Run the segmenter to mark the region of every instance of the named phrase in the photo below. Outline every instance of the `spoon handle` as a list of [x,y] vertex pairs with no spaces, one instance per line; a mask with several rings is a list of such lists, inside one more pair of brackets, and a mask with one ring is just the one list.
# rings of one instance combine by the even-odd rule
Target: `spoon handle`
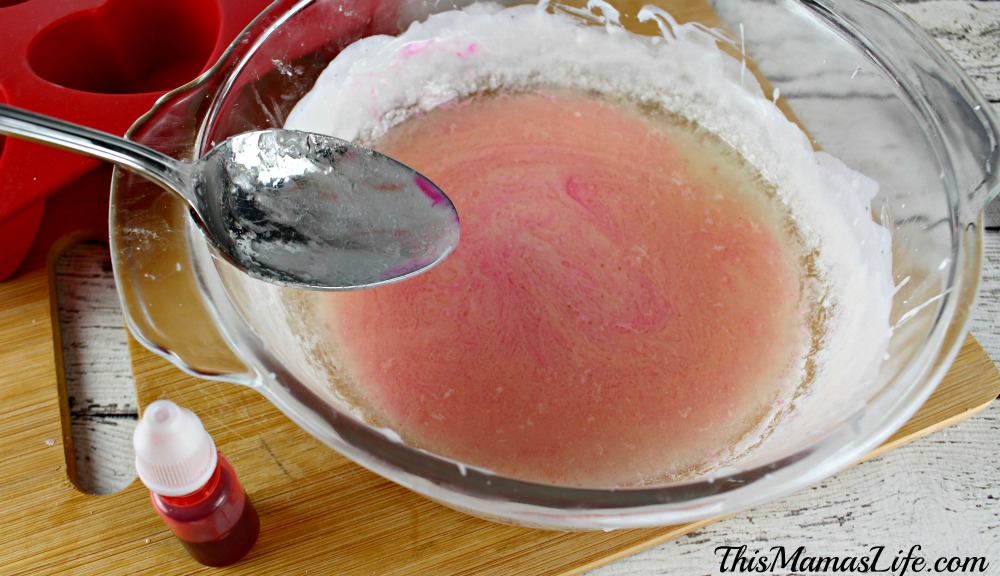
[[149,148],[107,133],[6,105],[0,103],[0,133],[86,155],[108,161],[128,170],[138,173],[179,194],[192,205],[194,199],[187,197],[190,193],[191,171],[187,165]]

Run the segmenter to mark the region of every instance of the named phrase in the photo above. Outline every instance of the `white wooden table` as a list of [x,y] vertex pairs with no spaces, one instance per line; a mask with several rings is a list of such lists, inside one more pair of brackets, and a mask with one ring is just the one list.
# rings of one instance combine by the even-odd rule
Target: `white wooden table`
[[[750,553],[782,545],[789,553],[803,545],[811,556],[861,556],[874,546],[883,546],[888,559],[919,544],[921,555],[931,559],[943,556],[983,556],[989,563],[988,574],[1000,574],[1000,401],[977,416],[882,457],[850,469],[816,487],[712,525],[690,535],[593,571],[592,576],[722,574],[717,547],[747,545]],[[84,245],[70,254],[60,266],[60,297],[65,356],[81,487],[93,493],[110,493],[126,486],[134,477],[130,438],[136,422],[136,408],[122,326],[105,247]],[[975,80],[1000,117],[1000,1],[976,2],[965,0],[899,0],[899,6],[935,37]],[[1000,360],[1000,213],[995,203],[988,211],[985,273],[980,299],[973,313],[972,331],[996,363]]]

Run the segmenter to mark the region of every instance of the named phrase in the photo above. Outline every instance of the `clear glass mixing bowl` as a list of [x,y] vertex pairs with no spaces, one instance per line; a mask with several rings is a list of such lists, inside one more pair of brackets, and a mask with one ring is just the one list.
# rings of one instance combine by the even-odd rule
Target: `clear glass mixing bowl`
[[[734,512],[806,487],[855,462],[901,426],[930,395],[958,352],[977,288],[981,258],[981,211],[997,190],[997,130],[985,102],[969,80],[915,24],[881,0],[719,0],[703,25],[730,31],[730,52],[743,50],[820,147],[881,184],[872,211],[892,233],[895,292],[891,319],[894,331],[875,387],[841,381],[836,389],[814,390],[800,406],[795,431],[775,430],[768,442],[737,464],[682,482],[619,490],[582,489],[536,484],[503,477],[405,445],[392,434],[364,423],[343,399],[330,391],[319,365],[325,352],[309,335],[309,322],[288,319],[263,302],[279,297],[289,310],[307,309],[310,295],[249,281],[212,254],[179,201],[138,177],[119,173],[113,185],[111,220],[115,273],[130,329],[143,344],[191,374],[252,386],[311,434],[359,464],[439,502],[478,516],[519,524],[560,529],[600,529],[672,524]],[[239,37],[218,64],[198,80],[167,95],[130,131],[131,138],[179,158],[196,158],[227,136],[251,129],[281,126],[290,108],[309,90],[320,71],[342,48],[369,34],[395,34],[428,14],[457,7],[449,1],[359,0],[278,0]],[[682,21],[691,17],[691,2],[665,0],[658,3]],[[625,22],[646,2],[614,1]]]

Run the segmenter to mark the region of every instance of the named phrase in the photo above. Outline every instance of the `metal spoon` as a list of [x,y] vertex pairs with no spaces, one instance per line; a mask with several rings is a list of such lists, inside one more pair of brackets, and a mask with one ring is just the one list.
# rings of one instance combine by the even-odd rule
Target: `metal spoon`
[[371,287],[411,277],[439,263],[455,248],[459,238],[459,220],[452,202],[442,191],[416,171],[384,155],[337,138],[302,132],[272,129],[241,134],[224,141],[194,163],[179,161],[136,143],[95,130],[0,104],[0,132],[103,159],[152,180],[185,200],[204,233],[226,259],[251,276],[282,285],[316,290],[342,290]]

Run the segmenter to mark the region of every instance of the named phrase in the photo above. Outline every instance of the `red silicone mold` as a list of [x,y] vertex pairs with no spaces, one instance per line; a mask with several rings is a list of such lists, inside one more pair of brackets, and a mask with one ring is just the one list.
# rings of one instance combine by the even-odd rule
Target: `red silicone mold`
[[[0,102],[121,135],[166,92],[191,80],[212,66],[242,29],[269,4],[268,0],[23,0],[0,0]],[[37,233],[46,198],[93,169],[100,161],[0,135],[0,281],[12,274],[22,260]]]

